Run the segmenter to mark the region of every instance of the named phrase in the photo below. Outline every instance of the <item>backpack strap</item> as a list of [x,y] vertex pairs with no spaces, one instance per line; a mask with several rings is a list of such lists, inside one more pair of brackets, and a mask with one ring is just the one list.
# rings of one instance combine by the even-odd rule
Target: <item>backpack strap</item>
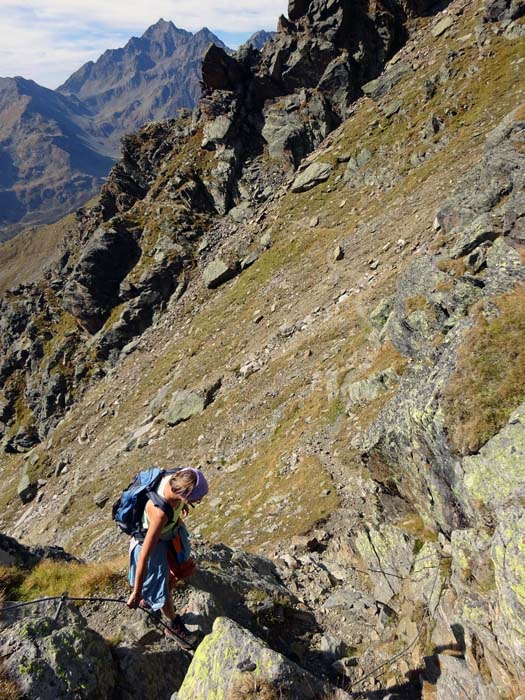
[[163,498],[155,491],[148,491],[147,494],[149,500],[151,500],[155,507],[160,508],[167,517],[169,522],[173,521],[174,513],[173,508],[167,500]]

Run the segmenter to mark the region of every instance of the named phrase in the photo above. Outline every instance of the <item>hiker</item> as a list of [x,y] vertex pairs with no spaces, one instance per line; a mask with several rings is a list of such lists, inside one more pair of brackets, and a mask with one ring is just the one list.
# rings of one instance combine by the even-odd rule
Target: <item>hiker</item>
[[[129,579],[132,591],[127,603],[130,608],[144,606],[156,611],[161,609],[168,620],[168,629],[164,630],[168,636],[172,636],[186,647],[191,648],[195,642],[195,637],[185,626],[180,616],[176,614],[170,589],[177,577],[177,570],[175,552],[172,545],[172,539],[176,536],[180,517],[188,512],[188,504],[199,502],[208,493],[208,485],[203,473],[197,468],[184,468],[172,473],[168,473],[161,479],[156,491],[159,496],[170,504],[173,510],[173,516],[171,521],[160,505],[152,500],[147,501],[142,517],[142,527],[145,534],[142,542],[133,536],[130,545],[130,564]],[[195,569],[189,566],[191,572]]]

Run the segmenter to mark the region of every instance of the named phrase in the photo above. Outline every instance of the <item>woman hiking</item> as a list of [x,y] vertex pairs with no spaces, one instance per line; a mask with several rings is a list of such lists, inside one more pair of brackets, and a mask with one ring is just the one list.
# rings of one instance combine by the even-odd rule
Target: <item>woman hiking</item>
[[142,526],[145,536],[142,543],[133,537],[130,544],[130,563],[129,580],[133,590],[126,604],[131,608],[142,606],[147,607],[154,611],[161,609],[168,621],[165,633],[173,638],[186,648],[193,648],[197,639],[185,626],[180,616],[176,614],[170,588],[178,577],[176,559],[172,544],[181,516],[187,512],[188,505],[200,501],[208,492],[208,484],[202,472],[194,468],[184,468],[172,473],[166,474],[161,480],[157,488],[157,494],[170,504],[174,514],[170,520],[162,508],[152,500],[147,501],[142,518]]

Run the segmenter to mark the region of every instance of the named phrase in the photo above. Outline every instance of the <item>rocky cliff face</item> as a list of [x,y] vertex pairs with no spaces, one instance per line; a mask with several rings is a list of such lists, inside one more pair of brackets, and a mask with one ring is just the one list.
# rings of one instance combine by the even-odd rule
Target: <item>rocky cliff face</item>
[[[204,63],[205,95],[194,117],[151,124],[123,142],[124,159],[113,170],[96,207],[79,213],[75,238],[41,282],[12,289],[2,300],[4,493],[0,528],[32,544],[54,543],[91,561],[106,560],[124,548],[110,526],[108,504],[136,471],[147,464],[201,464],[212,482],[210,497],[189,518],[193,536],[236,548],[233,554],[217,544],[203,556],[207,616],[217,621],[173,689],[183,698],[232,693],[264,698],[311,686],[322,697],[328,681],[363,697],[514,700],[521,696],[524,670],[523,468],[523,220],[525,97],[521,77],[525,55],[523,4],[470,3],[459,0],[435,16],[425,7],[391,6],[360,11],[343,2],[292,2],[276,37],[260,52],[244,47],[235,57],[210,48]],[[275,601],[256,607],[255,619],[215,604],[233,581],[210,588],[208,576],[237,560],[239,580],[250,570],[243,548],[272,558],[282,587],[251,596]],[[341,64],[364,93],[352,102],[350,80],[338,91],[323,87],[322,75]],[[268,130],[275,109],[285,129],[297,127],[297,140],[272,140]],[[359,62],[351,26],[364,26]],[[308,88],[296,88],[294,69],[301,63]],[[240,644],[250,648],[250,659],[237,658]],[[385,66],[377,64],[377,46],[383,46]]]
[[290,4],[289,19],[281,17],[276,36],[263,47],[262,54],[244,46],[235,57],[229,57],[217,47],[210,48],[203,61],[203,78],[204,90],[200,108],[206,120],[203,146],[218,153],[219,163],[214,173],[216,181],[224,183],[220,191],[214,193],[215,204],[219,211],[228,211],[244,194],[236,183],[245,159],[255,157],[266,148],[269,156],[278,161],[283,159],[294,167],[330,133],[347,115],[351,104],[361,93],[362,85],[377,77],[387,61],[403,43],[406,37],[405,23],[410,6],[397,4],[366,6],[355,3],[338,4],[329,7],[323,2]]

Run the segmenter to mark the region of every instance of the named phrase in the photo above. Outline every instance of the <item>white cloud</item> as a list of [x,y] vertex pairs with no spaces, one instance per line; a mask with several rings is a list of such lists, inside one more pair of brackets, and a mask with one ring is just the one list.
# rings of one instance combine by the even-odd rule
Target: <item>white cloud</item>
[[140,35],[161,17],[174,22],[178,27],[194,31],[206,26],[216,33],[226,32],[233,33],[251,32],[260,29],[274,29],[279,15],[286,11],[287,0],[169,0],[141,0],[135,3],[128,0],[55,0],[24,0],[24,5],[17,5],[11,0],[0,0],[0,10],[2,14],[2,44],[0,48],[0,76],[22,75],[49,87],[55,87],[87,60],[96,60],[105,49],[121,47],[133,35]]

